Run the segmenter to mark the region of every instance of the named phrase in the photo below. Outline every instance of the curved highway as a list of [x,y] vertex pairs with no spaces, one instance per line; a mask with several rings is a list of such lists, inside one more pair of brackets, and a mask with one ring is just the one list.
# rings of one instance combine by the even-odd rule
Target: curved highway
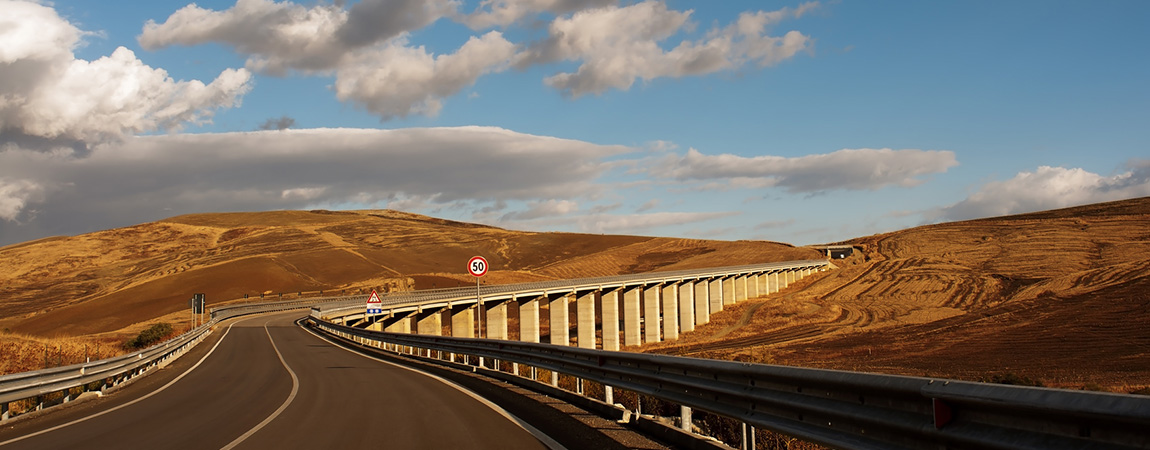
[[295,325],[299,312],[241,319],[214,332],[213,339],[205,342],[164,370],[128,385],[123,391],[99,400],[66,407],[60,412],[17,422],[0,429],[0,450],[109,448],[132,449],[391,448],[514,449],[540,449],[549,447],[529,431],[503,410],[445,382],[395,364],[369,358],[331,344]]

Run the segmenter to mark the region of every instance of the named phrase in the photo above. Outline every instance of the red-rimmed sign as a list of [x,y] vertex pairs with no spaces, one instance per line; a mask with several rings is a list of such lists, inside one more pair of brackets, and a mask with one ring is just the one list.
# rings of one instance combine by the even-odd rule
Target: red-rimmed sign
[[473,256],[468,263],[468,269],[469,273],[476,277],[482,277],[487,273],[488,267],[488,263],[486,259],[481,256]]
[[382,313],[382,303],[375,290],[373,290],[369,298],[366,303],[366,309],[368,314],[378,314]]

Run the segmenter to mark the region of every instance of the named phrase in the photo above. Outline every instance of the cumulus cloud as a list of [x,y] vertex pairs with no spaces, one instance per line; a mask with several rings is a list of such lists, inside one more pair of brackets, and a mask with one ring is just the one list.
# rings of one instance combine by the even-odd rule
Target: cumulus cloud
[[907,187],[920,184],[924,175],[943,172],[958,164],[952,151],[905,149],[901,150],[883,149],[845,149],[826,154],[818,154],[791,158],[775,156],[744,157],[730,154],[706,155],[692,148],[683,156],[672,154],[655,160],[647,171],[655,176],[683,181],[711,181],[700,186],[701,189],[781,187],[792,193],[815,193],[836,190],[873,190],[892,185]]
[[1031,212],[1146,196],[1150,196],[1150,160],[1127,162],[1125,172],[1111,176],[1103,176],[1078,168],[1041,166],[1033,172],[1022,171],[1007,181],[995,181],[985,184],[976,192],[960,202],[927,214],[929,219],[962,220]]
[[548,12],[556,14],[562,14],[589,8],[601,7],[615,4],[618,0],[482,0],[476,10],[468,14],[457,14],[455,19],[476,30],[485,29],[493,27],[505,27],[532,15],[542,12]]
[[560,218],[543,216],[534,218],[525,218],[514,216],[505,216],[496,221],[488,221],[496,225],[516,229],[550,231],[558,227],[574,227],[578,232],[604,234],[640,234],[662,227],[677,226],[720,219],[740,215],[738,211],[716,212],[667,212],[624,214],[612,214],[605,212],[603,208],[594,208],[586,214],[572,215],[568,214]]
[[53,9],[40,4],[22,1],[0,1],[0,131],[4,137],[2,142],[26,145],[29,139],[60,140],[70,147],[79,141],[89,143],[157,129],[174,130],[186,123],[200,123],[209,119],[215,109],[235,106],[249,89],[250,73],[243,69],[227,69],[208,85],[198,80],[175,81],[163,70],[145,65],[127,48],[119,47],[110,55],[91,61],[76,59],[73,52],[84,33],[58,15]]
[[311,74],[335,74],[334,89],[338,100],[355,102],[384,120],[416,114],[434,116],[440,111],[443,99],[459,92],[485,74],[506,70],[517,47],[495,31],[468,40],[453,53],[434,55],[421,46],[410,46],[407,33],[422,28],[455,11],[457,4],[452,1],[401,0],[397,1],[363,0],[346,9],[341,2],[306,7],[292,3],[266,0],[239,0],[234,7],[221,11],[205,9],[193,4],[176,11],[163,23],[148,22],[138,39],[144,48],[155,49],[173,45],[195,45],[214,42],[227,44],[248,57],[247,68],[275,75],[285,75],[290,69]]
[[796,9],[785,8],[775,12],[743,12],[734,23],[724,28],[710,30],[703,39],[696,41],[683,41],[669,50],[660,44],[678,33],[695,25],[689,20],[693,11],[671,11],[662,0],[650,0],[622,7],[614,6],[577,11],[569,17],[557,17],[550,25],[548,38],[519,56],[515,62],[519,67],[564,60],[582,62],[576,71],[560,73],[544,79],[545,83],[568,96],[577,97],[588,94],[601,94],[612,88],[627,91],[637,79],[647,81],[662,77],[680,77],[705,74],[739,67],[749,62],[757,63],[761,67],[776,64],[807,48],[810,38],[797,31],[790,31],[779,37],[767,34],[771,26],[788,17],[799,17],[818,3],[808,3]]
[[9,221],[15,221],[29,201],[40,201],[44,192],[44,187],[38,183],[30,180],[22,179],[11,179],[0,176],[0,218]]
[[450,96],[471,85],[483,74],[505,70],[517,47],[504,38],[500,32],[492,31],[480,37],[472,37],[454,53],[433,56],[422,47],[408,47],[406,39],[398,39],[380,48],[358,53],[347,61],[337,72],[334,88],[338,99],[355,101],[385,120],[415,114],[434,116],[441,110],[443,98]]
[[249,56],[248,68],[281,75],[290,69],[308,72],[336,70],[342,60],[355,50],[376,44],[428,25],[454,9],[451,1],[399,0],[362,0],[346,10],[340,2],[306,7],[293,3],[268,0],[238,0],[233,7],[220,11],[205,9],[193,3],[175,12],[162,23],[148,21],[137,40],[146,49],[152,50],[174,45],[192,46],[213,42],[226,44]]
[[[601,160],[632,149],[521,133],[490,127],[462,127],[458,128],[417,128],[393,130],[341,129],[284,130],[211,134],[142,136],[96,146],[86,158],[16,149],[0,152],[0,175],[3,218],[13,217],[22,210],[37,209],[37,218],[26,226],[0,222],[0,245],[50,234],[69,234],[151,221],[181,213],[334,207],[342,205],[469,205],[476,209],[506,201],[535,202],[539,211],[575,210],[575,201],[604,189],[594,181],[608,169]],[[69,183],[68,187],[41,194],[37,187]]]

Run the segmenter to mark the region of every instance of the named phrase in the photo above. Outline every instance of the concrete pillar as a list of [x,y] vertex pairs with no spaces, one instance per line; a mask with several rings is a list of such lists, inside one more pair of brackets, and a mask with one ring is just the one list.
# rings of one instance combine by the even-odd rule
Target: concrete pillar
[[432,335],[437,336],[442,335],[442,309],[429,309],[417,313],[417,320],[418,334],[423,335]]
[[643,313],[644,319],[644,337],[646,343],[661,342],[660,304],[660,299],[662,290],[660,284],[645,288],[643,294],[643,301],[644,309]]
[[372,322],[366,327],[367,330],[374,331],[382,331],[382,327],[381,320],[376,320]]
[[602,350],[617,351],[620,349],[619,332],[619,299],[620,289],[617,288],[601,293],[602,325]]
[[550,336],[550,343],[554,345],[559,345],[568,346],[570,337],[569,332],[569,295],[563,295],[551,300],[549,308],[550,314],[549,320]]
[[695,325],[701,325],[709,322],[710,310],[710,298],[709,294],[710,290],[708,281],[700,279],[694,283],[695,321]]
[[747,298],[756,298],[761,296],[759,288],[759,274],[751,274],[747,276]]
[[723,311],[723,285],[721,277],[709,280],[709,301],[710,313],[713,314]]
[[579,296],[576,301],[577,313],[577,344],[579,348],[596,349],[596,335],[595,292],[591,291]]
[[642,286],[636,286],[624,291],[623,298],[624,338],[624,346],[640,345],[642,341],[640,323],[640,299],[642,292]]
[[785,273],[784,282],[782,288],[788,288],[790,284],[795,281],[794,274],[795,274],[794,270],[787,270]]
[[509,336],[508,329],[508,301],[499,301],[494,304],[488,306],[486,311],[487,319],[487,339],[508,340]]
[[757,290],[758,296],[766,296],[770,293],[769,286],[769,273],[761,273],[757,278]]
[[469,305],[456,305],[451,308],[451,332],[453,337],[471,338],[475,338],[475,306]]
[[520,314],[519,318],[520,326],[520,340],[524,342],[540,343],[540,333],[539,302],[539,298],[531,298],[529,299],[518,299]]
[[778,293],[781,289],[781,276],[780,272],[774,272],[771,276],[772,284],[771,293]]
[[735,304],[735,292],[734,285],[735,287],[734,277],[729,277],[722,279],[722,304],[725,306]]
[[744,275],[741,275],[734,277],[733,282],[734,286],[733,291],[733,300],[735,303],[747,300],[747,277]]
[[382,322],[384,331],[394,333],[412,334],[412,322],[413,320],[411,312],[406,312],[404,313],[397,313],[391,314],[389,318]]
[[688,281],[679,285],[677,289],[679,308],[679,324],[682,332],[694,331],[696,318],[695,307],[695,290],[693,282]]
[[672,283],[663,287],[661,293],[663,320],[662,324],[663,328],[664,339],[669,341],[678,339],[679,331],[679,301],[678,284]]

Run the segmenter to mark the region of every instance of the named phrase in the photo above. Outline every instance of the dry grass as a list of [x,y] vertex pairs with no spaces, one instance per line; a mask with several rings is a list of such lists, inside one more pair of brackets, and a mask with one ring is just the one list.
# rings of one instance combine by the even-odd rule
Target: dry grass
[[[978,380],[1003,373],[1043,380],[1048,386],[1130,392],[1150,383],[1150,298],[1150,197],[1042,213],[928,226],[849,241],[860,250],[848,259],[834,261],[840,269],[816,274],[765,300],[752,300],[712,317],[712,323],[682,335],[679,341],[644,345],[644,351],[744,360],[767,359],[790,365]],[[752,354],[747,347],[764,350]]]

